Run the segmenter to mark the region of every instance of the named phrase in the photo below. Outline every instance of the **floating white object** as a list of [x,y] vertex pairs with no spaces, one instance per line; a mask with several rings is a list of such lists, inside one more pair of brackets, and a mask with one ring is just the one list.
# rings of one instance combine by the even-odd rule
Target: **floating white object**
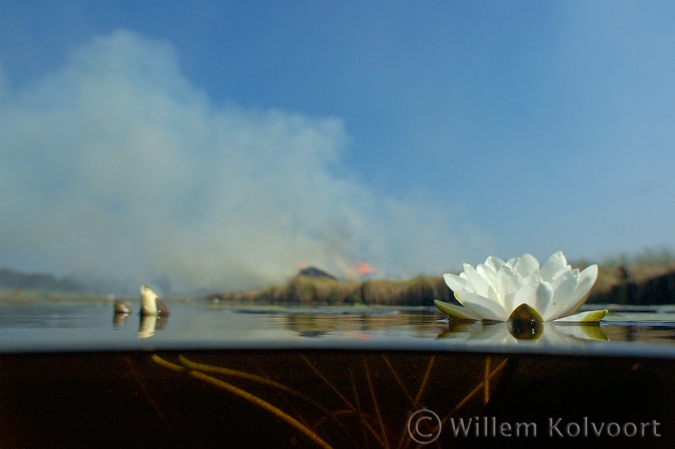
[[587,299],[591,288],[597,279],[598,269],[597,265],[592,265],[581,271],[571,268],[562,252],[556,252],[540,266],[538,260],[529,254],[505,262],[497,257],[491,256],[475,268],[468,264],[464,264],[464,271],[459,275],[444,273],[444,280],[453,292],[455,297],[464,308],[440,301],[435,301],[436,306],[442,311],[458,319],[505,321],[509,319],[532,319],[543,322],[553,321],[580,322],[597,322],[605,316],[607,310],[590,311],[574,314]]
[[146,284],[142,284],[140,288],[141,308],[140,314],[143,316],[155,316],[160,315],[165,316],[170,314],[169,309],[153,290]]

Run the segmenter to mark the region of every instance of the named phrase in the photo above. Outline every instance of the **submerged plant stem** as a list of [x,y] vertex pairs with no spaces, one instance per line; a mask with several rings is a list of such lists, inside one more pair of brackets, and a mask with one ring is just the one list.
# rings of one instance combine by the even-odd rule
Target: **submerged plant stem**
[[490,366],[491,358],[489,355],[486,359],[484,379],[484,403],[487,404],[489,400],[490,394]]
[[362,357],[365,372],[370,394],[372,399],[380,429],[382,433],[382,437],[384,442],[384,448],[389,449],[389,445],[388,441],[387,434],[379,409],[377,402],[371,379],[370,374],[366,360]]
[[190,371],[189,375],[225,390],[250,402],[271,413],[278,417],[302,433],[320,447],[327,449],[333,448],[315,433],[298,421],[273,405],[257,397],[226,382],[196,371]]
[[383,354],[381,355],[391,372],[393,376],[406,396],[409,400],[412,406],[416,405],[415,404],[414,400],[403,383],[386,355]]
[[[203,364],[191,361],[182,355],[179,355],[179,361],[191,370],[211,372],[251,380],[283,391],[299,398],[311,404],[323,412],[325,417],[329,418],[341,428],[349,438],[353,440],[344,424],[336,418],[336,413],[332,412],[316,401],[301,392],[275,381],[256,375],[240,371],[222,367]],[[349,413],[354,413],[353,407]],[[318,427],[316,423],[312,428]],[[323,417],[320,422],[324,421]]]
[[430,359],[429,364],[426,371],[419,389],[414,402],[414,406],[417,407],[426,387],[433,365],[435,361],[435,356],[431,356]]
[[[476,394],[484,387],[485,383],[484,381],[478,384],[473,390],[458,403],[455,407],[442,421],[444,424],[450,416],[458,410]],[[492,378],[499,371],[507,364],[508,358],[501,363],[492,371],[491,371],[487,377],[488,380]]]
[[338,395],[352,411],[356,411],[356,408],[349,401],[345,396],[340,393],[337,389],[312,363],[303,355],[301,355],[302,358],[314,373],[332,390]]
[[163,359],[156,354],[151,355],[151,360],[160,365],[177,372],[182,372],[186,370],[185,367],[169,362]]
[[165,425],[169,431],[174,432],[170,424],[162,412],[160,408],[150,394],[145,385],[145,384],[138,375],[135,370],[129,356],[124,356],[125,359],[134,378],[146,397],[161,420]]

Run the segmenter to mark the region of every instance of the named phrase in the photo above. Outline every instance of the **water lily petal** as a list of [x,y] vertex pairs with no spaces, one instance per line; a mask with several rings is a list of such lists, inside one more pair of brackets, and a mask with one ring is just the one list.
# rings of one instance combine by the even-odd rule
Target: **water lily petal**
[[507,313],[500,303],[483,296],[473,293],[465,291],[455,291],[455,297],[464,306],[480,316],[484,319],[499,321],[505,321],[508,317]]
[[498,291],[498,284],[497,279],[498,275],[495,269],[489,265],[483,264],[479,264],[476,268],[476,270],[488,283],[493,290]]
[[541,267],[540,273],[543,280],[550,282],[554,279],[556,274],[567,266],[567,261],[562,251],[558,251],[548,258]]
[[536,272],[539,272],[539,264],[538,260],[531,255],[527,253],[522,256],[518,258],[513,267],[514,271],[519,272],[524,278],[531,275]]
[[438,309],[450,316],[464,320],[472,320],[474,321],[481,320],[481,317],[477,315],[467,308],[458,306],[437,300],[435,300],[434,303]]
[[489,266],[495,270],[495,272],[498,272],[499,270],[505,263],[503,260],[497,257],[493,256],[489,256],[485,261],[485,265]]
[[535,272],[530,275],[524,278],[524,280],[526,284],[537,283],[544,281],[539,273],[540,272]]
[[498,284],[499,300],[503,307],[509,314],[514,308],[514,299],[515,295],[526,283],[523,278],[519,273],[515,272],[509,266],[505,265],[499,270],[498,277]]
[[492,288],[489,288],[488,291],[488,298],[493,301],[501,304],[497,292],[496,294],[496,290]]
[[607,308],[606,309],[591,311],[582,312],[578,313],[561,318],[554,321],[556,323],[560,322],[581,323],[591,323],[600,321],[608,312]]
[[580,306],[584,303],[590,294],[590,290],[597,278],[598,270],[597,265],[592,265],[583,270],[579,275],[579,282],[575,290],[566,304],[559,309],[552,319],[561,318],[572,314],[578,310]]
[[571,265],[566,265],[566,266],[562,268],[553,275],[552,279],[554,280],[566,272],[571,271],[572,269]]
[[566,306],[569,300],[571,300],[579,282],[579,269],[566,272],[558,277],[551,283],[554,293],[551,303],[548,308],[543,314],[544,320],[549,321],[558,316],[561,309]]
[[471,284],[475,293],[482,296],[489,297],[488,291],[491,287],[488,282],[484,277],[480,275],[474,267],[470,265],[465,263],[463,264],[464,270],[463,274],[464,274],[466,278]]
[[551,282],[551,285],[555,292],[554,298],[555,300],[566,301],[576,289],[580,278],[580,273],[579,269],[566,271]]
[[454,292],[461,290],[465,291],[474,292],[473,288],[470,282],[462,276],[458,276],[451,273],[447,273],[442,276],[447,286]]
[[529,284],[521,288],[516,294],[514,298],[514,305],[517,307],[522,304],[527,304],[543,315],[542,311],[546,311],[552,300],[553,294],[554,293],[550,283],[546,282],[539,282],[541,283]]

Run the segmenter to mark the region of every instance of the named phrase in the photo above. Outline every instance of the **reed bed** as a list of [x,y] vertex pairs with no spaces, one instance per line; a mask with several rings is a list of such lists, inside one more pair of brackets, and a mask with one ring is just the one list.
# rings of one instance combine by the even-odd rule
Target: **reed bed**
[[[327,278],[313,278],[302,276],[295,276],[285,284],[260,290],[236,292],[225,292],[208,295],[206,299],[261,304],[343,305],[432,306],[435,299],[457,304],[453,294],[444,282],[442,276],[422,276],[409,280],[397,280],[375,279],[358,282],[345,282]],[[640,305],[675,304],[675,264],[667,265],[645,265],[600,267],[597,281],[590,293],[588,303]]]
[[445,301],[454,301],[452,294],[445,284],[441,276],[433,277],[418,277],[408,281],[378,279],[361,282],[346,282],[325,278],[311,278],[303,276],[296,276],[283,285],[252,291],[219,293],[207,296],[211,299],[270,304],[293,304],[352,305],[433,306],[434,299],[439,299]]

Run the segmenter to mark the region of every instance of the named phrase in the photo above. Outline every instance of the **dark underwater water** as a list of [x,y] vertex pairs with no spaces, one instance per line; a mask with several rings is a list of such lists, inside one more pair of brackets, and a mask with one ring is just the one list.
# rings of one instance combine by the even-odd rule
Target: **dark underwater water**
[[116,316],[111,303],[0,303],[0,447],[18,448],[45,447],[359,447],[405,448],[435,439],[430,447],[672,447],[675,436],[675,344],[675,328],[669,308],[615,309],[600,326],[561,326],[547,324],[532,332],[501,323],[450,323],[434,309],[246,307],[191,301],[172,301],[170,317],[148,320],[135,314]]

